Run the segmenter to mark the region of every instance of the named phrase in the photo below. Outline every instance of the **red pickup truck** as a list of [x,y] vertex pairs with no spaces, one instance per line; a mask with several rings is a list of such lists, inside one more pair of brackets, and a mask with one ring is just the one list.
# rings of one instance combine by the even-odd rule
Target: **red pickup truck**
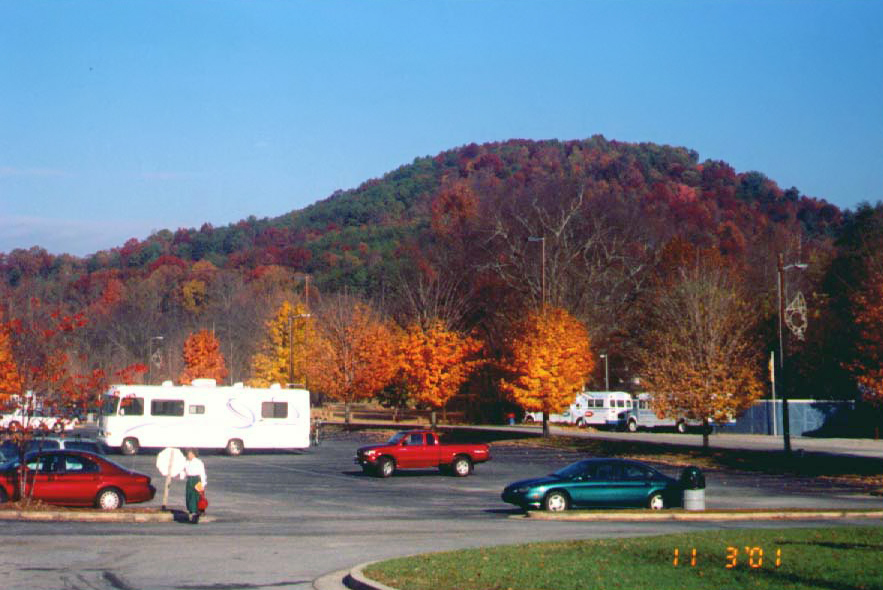
[[490,459],[489,447],[484,444],[442,444],[435,432],[428,430],[411,430],[397,433],[385,443],[362,447],[357,450],[355,460],[362,468],[364,472],[382,477],[390,477],[396,469],[413,468],[428,468],[435,467],[444,472],[448,472],[461,477],[469,475],[476,463],[484,462]]

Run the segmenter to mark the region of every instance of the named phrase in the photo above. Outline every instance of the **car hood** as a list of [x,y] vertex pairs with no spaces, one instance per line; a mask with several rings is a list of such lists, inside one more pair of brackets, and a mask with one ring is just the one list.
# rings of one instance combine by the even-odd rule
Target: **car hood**
[[369,450],[377,450],[390,447],[390,445],[384,443],[382,444],[367,445],[358,448],[356,452],[359,453],[363,453]]
[[532,487],[560,483],[565,480],[559,477],[549,475],[545,476],[517,481],[506,486],[506,489],[514,489],[522,487]]

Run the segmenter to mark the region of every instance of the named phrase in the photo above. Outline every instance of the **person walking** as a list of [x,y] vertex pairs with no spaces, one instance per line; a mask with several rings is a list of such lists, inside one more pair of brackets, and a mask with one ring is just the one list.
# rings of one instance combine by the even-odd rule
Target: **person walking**
[[203,461],[198,458],[198,451],[192,448],[186,450],[186,456],[187,460],[183,469],[180,475],[181,479],[185,480],[185,498],[186,508],[189,514],[189,521],[193,524],[197,524],[199,520],[199,515],[198,502],[201,494],[205,489],[207,481],[205,467]]

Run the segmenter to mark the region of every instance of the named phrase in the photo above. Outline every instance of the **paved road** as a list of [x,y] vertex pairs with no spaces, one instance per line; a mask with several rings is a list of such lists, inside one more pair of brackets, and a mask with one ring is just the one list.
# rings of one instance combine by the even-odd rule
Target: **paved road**
[[[434,471],[411,472],[385,480],[366,477],[352,463],[353,450],[367,435],[339,434],[324,442],[320,448],[299,453],[259,454],[234,458],[212,455],[204,456],[209,475],[210,511],[219,521],[200,525],[170,524],[3,523],[4,542],[0,555],[0,589],[157,589],[220,590],[238,588],[309,588],[311,581],[322,574],[368,560],[435,550],[550,539],[614,537],[751,526],[778,528],[783,523],[604,523],[542,522],[523,520],[498,499],[503,484],[522,477],[545,473],[579,457],[571,452],[494,445],[494,461],[477,467],[474,475],[467,478],[442,477]],[[881,500],[847,487],[787,478],[708,473],[708,507],[762,506],[879,508]],[[122,463],[154,475],[154,455],[115,458]],[[175,481],[172,492],[176,504],[182,503],[183,485]],[[860,519],[848,524],[868,524]]]
[[[800,437],[791,437],[792,451],[797,452],[803,451],[838,454],[883,459],[883,440],[861,439]],[[637,441],[700,447],[703,441],[702,435],[694,433],[680,434],[663,431],[640,431],[636,433],[617,431],[600,431],[592,429],[563,428],[552,425],[550,433],[581,437],[614,440]],[[710,439],[710,446],[714,448],[779,451],[784,449],[783,437],[777,436],[746,434],[711,434]],[[520,425],[518,426],[486,427],[476,427],[483,429],[493,429],[517,432],[539,433],[541,425]]]

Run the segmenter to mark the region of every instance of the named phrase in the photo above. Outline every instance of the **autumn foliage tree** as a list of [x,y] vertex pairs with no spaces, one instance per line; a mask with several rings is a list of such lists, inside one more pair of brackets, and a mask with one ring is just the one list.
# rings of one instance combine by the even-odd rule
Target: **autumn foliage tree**
[[183,354],[185,363],[185,369],[178,379],[183,384],[190,384],[194,379],[203,378],[214,379],[219,382],[226,378],[228,374],[224,357],[220,350],[220,343],[211,330],[201,330],[190,335],[185,342]]
[[258,351],[252,358],[252,376],[249,383],[258,387],[267,387],[275,383],[283,384],[290,383],[306,383],[307,348],[306,350],[307,334],[311,321],[303,304],[299,303],[293,304],[285,300],[279,307],[273,317],[265,323],[266,335],[262,340]]
[[[482,362],[479,355],[483,347],[483,343],[477,339],[449,329],[441,321],[435,321],[425,328],[415,324],[408,329],[401,346],[400,369],[404,380],[414,394],[416,400],[430,406],[434,410],[443,408],[452,397],[457,394],[470,375]],[[435,421],[433,413],[433,425]]]
[[754,331],[755,315],[747,304],[738,280],[725,267],[694,263],[683,267],[658,286],[651,305],[647,306],[646,330],[638,354],[642,384],[653,396],[654,410],[662,417],[676,418],[687,417],[704,421],[703,444],[708,447],[708,425],[711,420],[726,420],[744,411],[764,393],[759,375],[762,361]]
[[18,366],[13,355],[11,336],[11,327],[0,314],[0,407],[8,402],[12,394],[20,394],[22,381],[18,370]]
[[860,388],[864,399],[870,403],[883,408],[883,272],[877,271],[870,276],[865,288],[854,294],[853,299],[855,323],[858,330],[858,338],[855,343],[856,357],[850,365],[850,369]]
[[543,411],[544,435],[548,435],[548,414],[561,411],[573,401],[575,394],[583,389],[594,367],[590,337],[585,326],[563,309],[551,307],[530,312],[519,322],[514,325],[506,344],[507,351],[501,366],[507,375],[500,384],[502,389],[509,394],[513,401],[528,411]]
[[309,355],[306,365],[309,388],[344,402],[346,421],[350,422],[350,406],[355,401],[369,398],[388,385],[393,378],[398,367],[395,331],[383,321],[379,314],[366,303],[344,295],[329,297],[313,310],[315,318],[315,329],[310,332],[307,344]]

